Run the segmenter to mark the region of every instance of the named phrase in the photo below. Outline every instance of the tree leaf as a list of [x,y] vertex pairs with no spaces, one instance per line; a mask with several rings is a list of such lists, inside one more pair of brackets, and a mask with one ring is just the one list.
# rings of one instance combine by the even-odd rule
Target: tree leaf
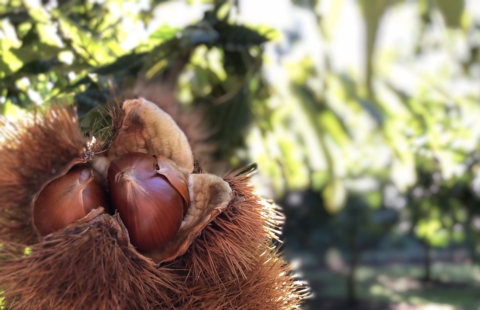
[[443,16],[447,26],[453,28],[459,28],[461,25],[461,20],[462,16],[465,6],[465,0],[434,0]]
[[341,180],[337,179],[332,179],[323,191],[323,196],[325,205],[325,209],[331,214],[337,213],[344,207],[347,197],[347,192]]

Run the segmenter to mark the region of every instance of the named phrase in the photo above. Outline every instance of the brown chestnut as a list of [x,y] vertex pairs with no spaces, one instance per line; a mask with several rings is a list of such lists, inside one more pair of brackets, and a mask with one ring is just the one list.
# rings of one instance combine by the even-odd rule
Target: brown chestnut
[[112,160],[108,170],[108,185],[113,206],[117,209],[129,233],[131,242],[138,250],[148,252],[163,247],[175,236],[179,229],[184,215],[188,209],[189,198],[187,181],[175,163],[167,158],[154,156],[142,153],[132,152]]
[[64,175],[56,179],[47,185],[38,195],[34,201],[33,208],[33,223],[37,230],[42,235],[46,235],[64,228],[71,223],[84,217],[92,210],[101,207],[108,208],[108,199],[102,184],[96,176],[91,168],[85,165],[81,165],[74,167]]

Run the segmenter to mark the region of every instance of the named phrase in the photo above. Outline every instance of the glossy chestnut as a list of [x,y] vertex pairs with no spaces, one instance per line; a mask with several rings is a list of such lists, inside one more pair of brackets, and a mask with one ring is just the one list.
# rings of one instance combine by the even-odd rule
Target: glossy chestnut
[[33,223],[38,232],[42,235],[46,235],[64,228],[73,222],[82,218],[92,210],[101,207],[108,208],[108,198],[100,181],[91,168],[85,165],[80,165],[74,167],[64,175],[54,180],[45,187],[36,197],[33,204]]
[[163,157],[158,157],[134,152],[125,154],[113,160],[108,168],[108,185],[113,206],[118,211],[123,222],[129,233],[131,242],[138,250],[146,252],[161,248],[171,241],[178,231],[189,204],[189,198],[187,182],[177,166],[171,161]]

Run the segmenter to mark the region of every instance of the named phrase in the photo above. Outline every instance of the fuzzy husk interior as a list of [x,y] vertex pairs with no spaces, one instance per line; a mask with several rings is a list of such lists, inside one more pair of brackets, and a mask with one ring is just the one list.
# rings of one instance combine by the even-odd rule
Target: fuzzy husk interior
[[129,241],[128,234],[119,217],[95,211],[83,219],[73,223],[63,230],[47,236],[34,244],[35,235],[31,222],[30,201],[43,182],[52,178],[75,158],[85,156],[85,141],[79,134],[76,117],[70,108],[56,108],[54,115],[50,111],[43,115],[43,121],[21,123],[9,130],[4,123],[0,137],[7,137],[0,148],[2,163],[0,167],[0,232],[0,300],[7,309],[197,309],[251,309],[278,310],[299,308],[305,296],[305,287],[297,281],[276,249],[277,230],[282,217],[274,205],[265,203],[253,193],[246,175],[224,177],[232,189],[234,197],[224,212],[202,231],[185,254],[166,264],[159,265],[136,251]]

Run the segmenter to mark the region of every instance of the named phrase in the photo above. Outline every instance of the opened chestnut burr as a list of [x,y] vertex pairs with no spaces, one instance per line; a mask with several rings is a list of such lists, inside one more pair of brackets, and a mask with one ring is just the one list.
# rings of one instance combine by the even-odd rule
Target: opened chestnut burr
[[82,218],[92,210],[101,207],[108,208],[108,198],[101,183],[91,168],[85,165],[80,165],[74,167],[64,175],[54,180],[50,183],[39,193],[34,202],[33,209],[33,223],[37,230],[42,235],[46,235],[64,228],[73,222]]
[[[304,297],[305,288],[293,277],[289,267],[274,248],[281,218],[274,204],[262,203],[248,183],[249,169],[234,172],[224,178],[206,173],[192,173],[194,160],[189,141],[169,116],[152,103],[140,98],[112,108],[112,127],[96,132],[96,141],[87,142],[78,126],[78,119],[73,107],[57,107],[25,122],[2,127],[3,121],[0,117],[0,210],[0,231],[4,244],[1,248],[0,299],[7,308],[64,309],[84,308],[101,309],[159,309],[200,310],[228,308],[287,310],[298,308]],[[93,189],[99,189],[98,197],[115,199],[118,212],[112,216],[99,207],[75,222],[78,206],[82,207]],[[42,221],[70,218],[59,227],[68,226],[35,242],[38,233],[31,224],[35,212],[34,222],[43,233]],[[173,233],[181,220],[179,229],[170,241],[146,240],[152,236],[164,236],[165,223],[175,222]],[[110,181],[111,192],[107,190],[108,171],[112,162]],[[172,217],[160,215],[161,203]],[[146,164],[129,164],[135,157]],[[56,229],[44,223],[51,232]],[[147,154],[137,155],[132,152],[142,152]],[[140,192],[132,197],[134,189]],[[60,200],[63,207],[55,206]],[[58,215],[62,209],[67,213]]]
[[112,161],[108,170],[108,185],[113,206],[117,209],[124,224],[128,230],[131,242],[138,250],[146,252],[161,248],[174,238],[180,227],[182,220],[188,209],[189,197],[187,181],[175,163],[168,159],[137,152],[132,152],[119,157]]

